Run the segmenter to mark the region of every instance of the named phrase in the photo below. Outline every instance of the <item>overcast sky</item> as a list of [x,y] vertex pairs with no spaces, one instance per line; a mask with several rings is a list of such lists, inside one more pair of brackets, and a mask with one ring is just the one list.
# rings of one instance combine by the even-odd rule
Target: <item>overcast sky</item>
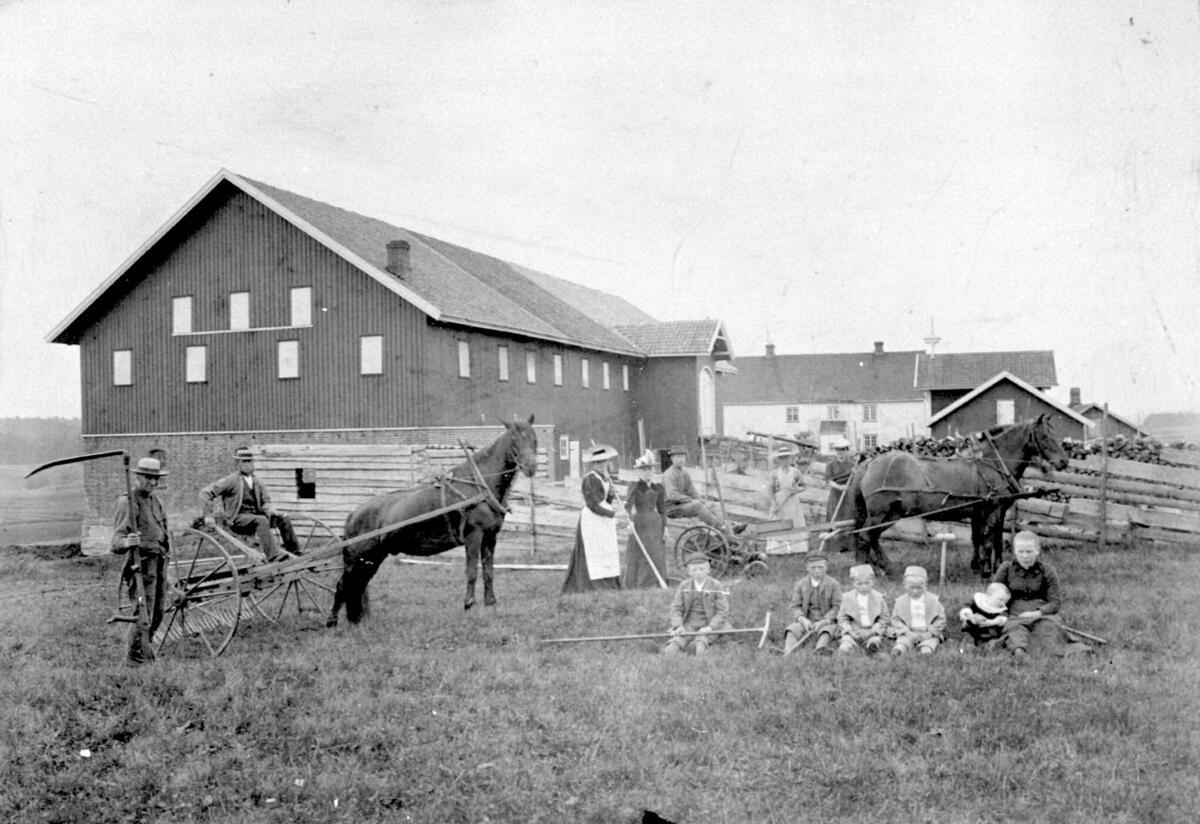
[[1052,348],[1064,401],[1071,385],[1130,419],[1158,411],[1200,410],[1200,230],[1200,22],[1196,2],[731,2],[187,2],[0,2],[0,416],[80,415],[78,349],[46,343],[44,337],[221,167],[458,244],[621,295],[662,320],[721,317],[737,355],[759,355],[769,340],[780,353],[868,351],[878,339],[890,350],[919,349],[934,323],[944,352]]

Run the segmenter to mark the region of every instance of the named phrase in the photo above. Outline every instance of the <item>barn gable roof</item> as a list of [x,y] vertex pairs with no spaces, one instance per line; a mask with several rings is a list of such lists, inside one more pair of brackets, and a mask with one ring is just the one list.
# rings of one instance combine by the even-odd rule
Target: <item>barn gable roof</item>
[[[134,264],[219,185],[229,184],[245,192],[436,321],[498,331],[590,349],[639,356],[645,354],[610,326],[618,322],[655,323],[653,318],[620,298],[544,274],[229,172],[221,170],[46,337],[53,342],[74,343],[87,322],[88,310],[125,277]],[[386,271],[388,241],[407,240],[410,246],[411,272],[402,279]]]
[[1007,372],[1036,387],[1043,389],[1056,386],[1057,382],[1053,352],[1048,350],[965,353],[952,353],[933,355],[922,353],[918,356],[914,387],[922,391],[943,390],[966,390],[973,389],[1000,372]]
[[928,422],[929,427],[967,405],[1001,381],[1009,381],[1022,390],[1059,411],[1065,416],[1073,419],[1087,427],[1091,427],[1093,422],[1072,409],[1069,405],[1058,402],[1034,386],[1011,373],[1002,371],[981,384],[973,390],[933,415]]
[[[1072,404],[1071,408],[1075,411],[1091,420],[1099,420],[1104,416],[1105,412],[1103,405],[1092,402],[1079,404]],[[1131,421],[1115,412],[1110,410],[1106,413],[1108,417],[1138,432],[1144,432],[1143,427],[1139,426]]]
[[614,328],[649,357],[698,356],[712,355],[723,358],[731,358],[732,354],[722,322],[714,319],[643,323],[618,325]]
[[781,355],[738,358],[738,375],[724,382],[722,393],[725,404],[773,403],[778,404],[815,403],[920,401],[924,395],[913,386],[914,363],[919,351]]

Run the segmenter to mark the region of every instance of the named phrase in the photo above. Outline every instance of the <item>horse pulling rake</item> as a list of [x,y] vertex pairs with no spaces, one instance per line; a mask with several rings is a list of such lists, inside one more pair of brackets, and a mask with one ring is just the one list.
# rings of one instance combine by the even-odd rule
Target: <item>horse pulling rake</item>
[[[304,515],[290,516],[299,525],[308,524],[307,530],[296,529],[301,542],[301,555],[268,562],[258,549],[220,526],[208,529],[183,528],[173,534],[172,552],[165,569],[167,581],[163,618],[152,639],[156,655],[197,645],[214,658],[227,648],[241,623],[255,620],[277,623],[292,609],[301,616],[316,614],[323,623],[334,597],[337,579],[343,569],[343,548],[480,503],[485,496],[479,495],[413,518],[344,540],[320,520]],[[133,605],[125,603],[109,621],[132,621]]]

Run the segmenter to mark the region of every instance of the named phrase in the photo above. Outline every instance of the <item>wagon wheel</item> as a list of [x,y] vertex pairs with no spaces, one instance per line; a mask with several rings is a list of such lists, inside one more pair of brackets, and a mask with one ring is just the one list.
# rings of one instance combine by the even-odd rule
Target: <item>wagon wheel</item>
[[343,566],[340,551],[331,555],[322,551],[339,541],[337,534],[321,520],[305,515],[291,515],[302,556],[259,569],[243,586],[243,594],[257,615],[272,623],[277,623],[287,611],[303,616],[307,613],[323,620],[331,610],[337,578]]
[[242,610],[239,572],[234,559],[221,543],[208,534],[191,528],[183,528],[175,537],[165,572],[167,577],[162,620],[152,639],[156,653],[175,648],[190,639],[198,640],[212,657],[218,656],[228,646],[237,628]]
[[702,524],[683,530],[675,544],[675,554],[677,563],[681,567],[685,566],[686,558],[695,553],[701,553],[708,557],[714,577],[721,577],[725,572],[732,556],[731,548],[727,539],[721,532],[707,525]]

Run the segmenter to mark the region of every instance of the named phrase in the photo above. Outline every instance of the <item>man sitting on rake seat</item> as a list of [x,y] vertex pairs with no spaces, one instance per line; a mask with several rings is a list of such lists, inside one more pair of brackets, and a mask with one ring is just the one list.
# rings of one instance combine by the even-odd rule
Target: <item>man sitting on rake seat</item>
[[686,470],[687,452],[680,447],[671,451],[671,465],[662,477],[662,485],[665,491],[666,507],[666,517],[672,518],[697,517],[704,523],[719,530],[728,538],[745,531],[747,524],[722,520],[698,499],[694,485]]
[[254,475],[253,453],[247,448],[242,446],[234,452],[239,470],[203,488],[199,494],[204,511],[204,523],[211,527],[217,522],[213,514],[213,501],[220,497],[223,509],[223,518],[235,534],[255,535],[268,561],[278,560],[280,555],[271,527],[278,529],[285,550],[293,555],[301,555],[290,520],[271,506],[270,498],[265,488]]

